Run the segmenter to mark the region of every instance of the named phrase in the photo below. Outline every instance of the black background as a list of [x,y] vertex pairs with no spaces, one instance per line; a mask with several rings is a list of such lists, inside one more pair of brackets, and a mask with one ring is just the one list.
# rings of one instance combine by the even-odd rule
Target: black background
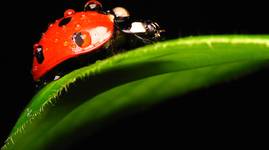
[[[220,142],[223,146],[243,139],[246,141],[252,141],[264,133],[266,117],[267,96],[269,79],[269,72],[267,68],[256,73],[240,79],[213,86],[207,89],[203,89],[189,94],[181,98],[176,97],[165,103],[155,106],[150,110],[126,119],[119,121],[98,135],[94,136],[92,143],[97,143],[98,140],[103,139],[115,141],[122,140],[132,145],[141,143],[154,144],[148,141],[150,138],[155,144],[169,143],[164,139],[171,139],[172,134],[176,136],[176,142],[170,141],[173,145],[180,146],[184,143],[192,141],[195,143],[209,136],[208,141]],[[11,129],[22,110],[34,94],[33,81],[30,73],[32,60],[32,45],[39,40],[41,34],[45,31],[48,24],[58,18],[63,16],[64,9],[73,8],[77,10],[82,9],[86,0],[47,0],[45,1],[13,1],[1,5],[2,10],[1,69],[1,87],[0,137],[1,145]],[[166,39],[196,35],[221,34],[265,34],[269,33],[268,27],[268,8],[265,2],[255,1],[248,2],[220,1],[212,2],[188,0],[189,1],[176,1],[168,0],[164,1],[144,0],[103,0],[104,7],[109,9],[115,6],[123,6],[129,9],[132,16],[138,18],[157,20],[166,30]],[[120,144],[114,141],[115,145]]]

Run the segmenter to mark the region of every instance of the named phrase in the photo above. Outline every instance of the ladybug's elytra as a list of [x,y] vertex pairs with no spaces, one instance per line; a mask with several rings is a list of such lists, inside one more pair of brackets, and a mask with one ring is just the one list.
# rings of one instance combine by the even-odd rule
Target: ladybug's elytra
[[[65,10],[64,17],[57,20],[52,24],[48,28],[38,43],[34,45],[34,55],[32,71],[33,80],[38,81],[60,64],[70,59],[83,55],[92,53],[99,50],[111,41],[118,33],[122,33],[132,35],[146,43],[150,40],[157,40],[160,36],[160,32],[158,24],[154,22],[130,22],[129,13],[125,8],[119,7],[112,9],[112,11],[103,11],[101,3],[95,0],[89,0],[84,7],[84,11],[76,12],[71,9]],[[142,37],[139,35],[144,34]]]

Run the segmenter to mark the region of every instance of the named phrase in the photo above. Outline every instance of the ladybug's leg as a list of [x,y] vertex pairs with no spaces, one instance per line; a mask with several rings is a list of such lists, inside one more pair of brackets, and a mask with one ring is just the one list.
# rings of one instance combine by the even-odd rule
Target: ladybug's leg
[[143,23],[146,29],[146,33],[148,37],[149,35],[151,39],[155,41],[159,40],[161,37],[161,33],[165,31],[163,30],[162,30],[157,22],[149,21],[147,21]]
[[109,42],[107,42],[105,46],[104,46],[107,51],[108,49],[108,51],[112,56],[116,54],[120,53],[128,49],[130,49],[128,45],[129,44],[128,41],[128,37],[119,30],[115,30],[114,35],[113,33],[113,38],[111,38]]

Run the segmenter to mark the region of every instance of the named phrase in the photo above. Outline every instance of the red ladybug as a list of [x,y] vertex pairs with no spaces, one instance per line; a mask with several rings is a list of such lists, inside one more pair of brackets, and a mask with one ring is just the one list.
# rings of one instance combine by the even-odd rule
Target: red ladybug
[[[138,34],[142,33],[146,33],[145,37],[152,34],[147,34],[150,32],[154,33],[153,38],[159,37],[159,27],[157,23],[137,23],[139,22],[130,23],[126,26],[129,19],[129,14],[127,10],[121,7],[114,8],[112,11],[106,11],[106,12],[102,10],[102,5],[99,1],[91,0],[84,5],[84,11],[76,12],[71,9],[65,10],[64,17],[57,20],[49,26],[47,30],[43,35],[38,43],[34,45],[34,54],[32,71],[33,79],[37,82],[52,70],[64,62],[70,59],[86,54],[90,54],[101,49],[107,43],[115,36],[116,30],[120,30],[118,33],[134,34],[140,37]],[[145,38],[141,38],[146,42],[147,41]]]

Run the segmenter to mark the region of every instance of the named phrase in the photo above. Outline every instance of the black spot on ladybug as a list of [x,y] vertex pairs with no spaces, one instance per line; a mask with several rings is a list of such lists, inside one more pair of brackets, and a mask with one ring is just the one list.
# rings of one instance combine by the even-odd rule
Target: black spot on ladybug
[[40,44],[36,49],[35,52],[35,57],[36,57],[39,64],[40,64],[44,61],[43,48]]
[[70,22],[72,18],[70,17],[68,17],[63,19],[59,22],[58,26],[61,27],[68,24]]
[[78,32],[74,34],[73,37],[74,42],[80,47],[82,47],[82,46],[84,42],[83,38],[82,37],[82,33],[80,32]]

